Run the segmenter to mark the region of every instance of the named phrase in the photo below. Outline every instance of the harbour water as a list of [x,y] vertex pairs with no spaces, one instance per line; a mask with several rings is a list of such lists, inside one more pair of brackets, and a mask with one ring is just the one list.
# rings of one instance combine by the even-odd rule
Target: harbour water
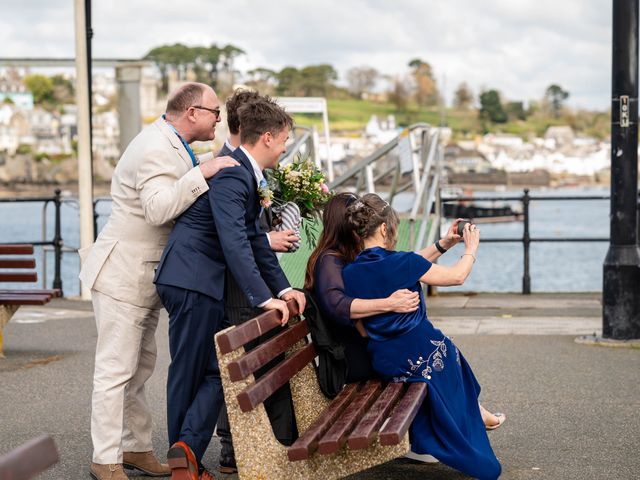
[[[534,242],[530,249],[530,267],[531,287],[533,292],[602,291],[602,264],[608,248],[608,242]],[[605,238],[609,237],[609,200],[558,200],[540,201],[532,200],[530,206],[530,238],[569,238],[574,237]],[[523,243],[485,243],[481,241],[477,263],[465,285],[447,289],[458,291],[520,292],[522,288],[523,264]],[[0,203],[0,243],[27,243],[42,240],[42,203]],[[79,246],[78,215],[77,203],[70,199],[63,203],[61,214],[64,246],[72,250]],[[72,296],[79,294],[79,260],[76,251],[64,251],[62,266],[62,278],[65,295]],[[522,238],[523,222],[481,224],[481,238]],[[554,196],[578,196],[609,195],[609,188],[532,189],[531,197]],[[49,288],[53,279],[54,258],[52,250],[43,255],[40,246],[35,254],[40,268],[46,262],[46,281]],[[454,264],[464,250],[460,244],[448,252],[439,260],[442,265]],[[110,209],[110,202],[99,202],[98,207],[98,230],[106,223]],[[50,204],[46,212],[46,239],[52,239],[54,230],[54,207]],[[522,196],[522,189],[498,193],[475,191],[475,196]],[[42,270],[38,275],[42,280]]]

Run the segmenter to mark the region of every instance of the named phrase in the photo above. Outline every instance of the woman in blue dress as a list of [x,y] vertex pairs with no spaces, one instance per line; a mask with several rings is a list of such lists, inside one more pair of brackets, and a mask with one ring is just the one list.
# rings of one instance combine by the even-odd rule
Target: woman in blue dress
[[344,347],[346,374],[346,384],[378,377],[371,366],[367,349],[366,333],[362,325],[362,319],[377,314],[386,312],[407,313],[415,311],[419,304],[419,295],[407,289],[399,289],[382,298],[372,299],[363,299],[350,297],[345,294],[342,273],[343,266],[354,260],[360,249],[353,236],[350,225],[345,221],[348,207],[360,198],[351,193],[340,193],[333,196],[323,210],[323,228],[317,246],[308,259],[304,288],[312,293],[317,302],[323,317],[327,322],[327,327],[335,339],[339,340]]
[[[428,394],[411,426],[410,432],[412,451],[432,455],[442,462],[471,476],[484,480],[497,479],[501,472],[501,466],[491,448],[486,432],[486,411],[482,413],[478,400],[480,387],[470,367],[453,342],[427,319],[425,303],[420,283],[441,286],[462,284],[471,271],[479,243],[479,230],[473,225],[467,225],[464,232],[465,252],[457,263],[450,267],[435,265],[418,253],[392,251],[396,243],[398,216],[389,204],[374,194],[368,194],[349,207],[347,218],[365,248],[343,271],[345,294],[355,298],[382,298],[399,289],[407,289],[418,292],[420,299],[419,309],[410,313],[382,313],[368,318],[363,323],[369,338],[368,349],[374,369],[384,380],[398,382],[426,382],[428,387]],[[499,425],[505,417],[497,417]]]

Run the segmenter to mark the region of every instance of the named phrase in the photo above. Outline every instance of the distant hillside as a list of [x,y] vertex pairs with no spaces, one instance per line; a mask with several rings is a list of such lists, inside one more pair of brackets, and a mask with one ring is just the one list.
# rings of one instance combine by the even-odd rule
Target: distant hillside
[[[464,111],[447,108],[444,117],[444,124],[452,129],[455,137],[459,138],[492,132],[510,133],[526,138],[533,136],[542,136],[549,126],[558,125],[570,125],[577,134],[591,136],[601,139],[608,138],[610,130],[610,117],[609,113],[584,111],[575,112],[567,111],[557,119],[536,113],[523,120],[512,120],[502,124],[482,123],[478,117],[478,111],[474,109]],[[329,120],[332,131],[345,135],[358,134],[365,129],[366,124],[372,115],[377,115],[380,120],[394,114],[398,125],[403,126],[418,122],[424,122],[434,125],[441,124],[441,114],[437,107],[418,107],[414,105],[399,111],[393,104],[351,99],[328,99]],[[296,114],[295,121],[302,125],[314,125],[322,131],[321,115]]]

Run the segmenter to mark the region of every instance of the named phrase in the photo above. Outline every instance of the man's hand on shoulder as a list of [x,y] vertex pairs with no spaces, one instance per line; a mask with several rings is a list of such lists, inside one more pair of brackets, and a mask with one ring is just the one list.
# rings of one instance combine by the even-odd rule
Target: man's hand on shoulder
[[290,290],[281,296],[282,300],[286,301],[290,300],[294,300],[298,304],[298,308],[300,313],[304,312],[306,304],[306,298],[303,292],[296,290]]
[[224,168],[238,166],[239,162],[229,156],[224,156],[222,157],[218,157],[204,162],[199,165],[205,179],[208,179],[214,176],[221,170]]
[[294,242],[300,241],[300,238],[295,234],[293,230],[285,230],[281,231],[270,231],[268,234],[269,238],[269,242],[272,250],[276,252],[288,252],[292,246]]

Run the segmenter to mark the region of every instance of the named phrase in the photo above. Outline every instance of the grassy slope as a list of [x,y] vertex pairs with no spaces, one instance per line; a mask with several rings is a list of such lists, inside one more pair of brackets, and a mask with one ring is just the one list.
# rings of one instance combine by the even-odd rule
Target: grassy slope
[[[377,115],[379,119],[383,119],[388,115],[394,115],[399,126],[404,126],[419,122],[423,122],[435,125],[440,125],[440,114],[437,107],[429,107],[419,108],[415,105],[411,105],[405,110],[397,110],[393,104],[351,99],[328,99],[329,120],[332,131],[347,134],[359,135],[372,115]],[[563,118],[555,119],[539,115],[533,115],[525,121],[513,121],[503,124],[487,126],[490,131],[515,134],[525,138],[532,134],[539,136],[543,135],[547,128],[552,125],[567,125],[569,118]],[[460,111],[453,109],[446,109],[446,125],[452,128],[455,135],[470,135],[483,133],[476,110]],[[608,121],[602,121],[601,116],[607,120],[609,115],[581,112],[582,120],[578,129],[590,135],[607,136],[607,132],[601,132],[603,125],[608,128]],[[297,123],[304,125],[314,125],[322,132],[322,122],[321,115],[298,114],[294,116]],[[584,120],[585,116],[594,116],[593,121]]]
[[[312,250],[308,246],[303,232],[301,232],[302,240],[299,250],[294,253],[288,253],[281,256],[280,263],[289,281],[293,287],[301,288],[303,287],[307,261]],[[404,251],[409,250],[409,223],[406,219],[402,219],[398,231],[398,241],[397,250]],[[421,222],[416,222],[416,235]]]

